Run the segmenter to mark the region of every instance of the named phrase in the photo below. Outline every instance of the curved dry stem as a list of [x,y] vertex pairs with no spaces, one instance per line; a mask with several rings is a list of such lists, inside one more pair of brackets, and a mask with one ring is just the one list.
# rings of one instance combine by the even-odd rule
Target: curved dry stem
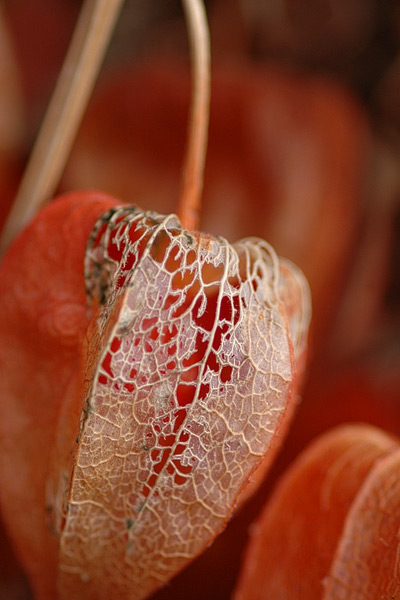
[[31,218],[44,202],[50,198],[56,189],[93,87],[116,21],[124,0],[86,0],[83,7],[55,90],[30,159],[21,182],[16,198],[2,235],[0,249],[1,254],[16,234]]
[[206,14],[202,0],[182,0],[187,22],[191,50],[193,87],[189,134],[184,171],[183,187],[178,210],[178,214],[183,227],[190,230],[196,229],[198,225],[199,215],[203,185],[203,177],[207,145],[209,114],[210,84],[210,42]]

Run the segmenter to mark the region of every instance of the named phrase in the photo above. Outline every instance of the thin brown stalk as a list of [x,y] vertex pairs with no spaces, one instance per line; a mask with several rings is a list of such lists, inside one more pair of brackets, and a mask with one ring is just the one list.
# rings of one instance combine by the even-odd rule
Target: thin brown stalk
[[2,253],[17,233],[33,216],[42,205],[54,194],[69,154],[97,76],[118,16],[123,4],[123,0],[86,0],[84,4],[58,81],[34,148],[24,174],[15,200],[1,238],[0,253]]
[[203,187],[204,170],[207,147],[210,92],[210,44],[209,33],[204,5],[201,0],[182,0],[187,22],[192,62],[192,73],[193,87],[188,142],[185,161],[183,186],[178,211],[181,222],[184,227],[190,230],[196,229],[198,225]]

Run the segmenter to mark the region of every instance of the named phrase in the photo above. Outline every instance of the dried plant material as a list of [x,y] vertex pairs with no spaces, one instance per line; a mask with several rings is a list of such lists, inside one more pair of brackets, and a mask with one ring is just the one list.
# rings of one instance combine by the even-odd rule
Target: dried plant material
[[[307,285],[296,267],[280,263],[272,248],[260,239],[245,240],[232,245],[222,239],[183,230],[174,214],[167,217],[127,207],[109,211],[97,224],[89,242],[85,267],[87,290],[93,306],[101,306],[100,313],[91,327],[85,351],[86,367],[81,384],[77,386],[84,407],[79,434],[61,420],[59,428],[71,430],[71,438],[58,445],[58,467],[49,486],[55,526],[60,535],[59,584],[60,598],[144,598],[184,567],[220,532],[232,511],[237,498],[251,474],[264,457],[285,416],[294,380],[293,347],[290,330],[303,341],[310,312]],[[280,295],[288,286],[297,291],[298,305],[286,307]],[[70,457],[71,446],[75,446],[73,462]]]
[[15,200],[0,240],[0,252],[2,253],[13,238],[38,210],[52,195],[57,187],[101,64],[116,20],[124,0],[86,0],[83,7],[66,59],[38,138],[26,169]]
[[210,88],[210,43],[206,12],[202,0],[183,0],[183,6],[185,13],[192,58],[192,78],[193,86],[189,133],[185,160],[183,186],[181,194],[178,213],[183,227],[190,230],[198,229],[198,225],[204,177],[204,167],[206,156],[209,118]]
[[83,272],[83,259],[88,237],[98,217],[116,203],[114,199],[98,193],[74,193],[49,204],[11,245],[0,265],[1,292],[0,297],[0,408],[2,417],[0,421],[0,499],[1,513],[19,558],[37,598],[51,600],[56,599],[55,582],[58,539],[49,527],[46,505],[45,484],[48,473],[51,453],[53,449],[59,411],[79,368],[82,340],[89,324],[90,314],[87,308]]
[[[255,526],[246,552],[244,564],[234,598],[240,600],[282,599],[289,600],[319,600],[323,597],[324,587],[337,547],[347,548],[348,538],[346,530],[351,525],[363,531],[362,537],[377,536],[376,526],[370,527],[377,514],[369,520],[359,513],[356,519],[351,516],[366,486],[369,479],[398,447],[398,441],[380,430],[368,425],[346,425],[327,433],[311,444],[298,458],[282,479]],[[351,580],[346,576],[341,578],[343,595],[326,596],[326,600],[336,598],[351,598],[347,585]],[[346,554],[349,571],[358,572],[353,556]],[[338,574],[340,569],[338,558],[336,560]],[[365,598],[355,594],[354,598]],[[382,483],[383,488],[388,487],[386,483]],[[355,584],[353,590],[359,589]],[[372,567],[371,576],[375,573]]]
[[400,589],[399,557],[400,547],[399,535],[400,517],[400,450],[398,449],[379,462],[366,478],[348,514],[343,532],[329,575],[324,581],[325,591],[322,600],[374,600],[378,598],[394,599],[399,597]]
[[[1,502],[7,522],[38,599],[138,600],[146,597],[171,578],[208,545],[223,528],[247,482],[273,445],[276,435],[290,416],[296,359],[302,366],[310,314],[309,286],[297,267],[279,259],[268,243],[253,238],[231,245],[224,239],[187,231],[175,215],[163,216],[131,207],[115,208],[115,199],[88,194],[91,201],[84,206],[85,194],[71,195],[45,209],[12,247],[1,266],[6,285],[0,328],[2,339],[12,347],[10,354],[0,354],[2,371],[0,398],[5,418],[0,457]],[[88,61],[67,63],[72,65],[72,80],[60,78],[61,100],[50,108],[2,245],[11,237],[12,224],[21,204],[26,219],[29,214],[22,199],[27,192],[34,205],[46,198],[45,190],[54,183],[72,132],[69,121],[72,110],[65,97],[80,105],[80,95],[74,91],[77,64],[91,69]],[[180,213],[185,227],[196,228],[207,134],[209,85],[207,52],[200,52],[195,79],[192,125]],[[87,26],[95,11],[111,10],[102,27],[107,32],[122,0],[88,0],[70,54],[77,59],[81,41],[86,49],[95,29]],[[10,467],[25,470],[25,477],[16,486],[10,476]],[[189,14],[197,7],[204,17],[200,1],[184,2]],[[56,137],[62,158],[51,148]],[[28,378],[20,382],[21,364]],[[85,264],[86,296],[81,270]],[[88,228],[99,218],[90,236]],[[205,25],[203,45],[208,39]]]

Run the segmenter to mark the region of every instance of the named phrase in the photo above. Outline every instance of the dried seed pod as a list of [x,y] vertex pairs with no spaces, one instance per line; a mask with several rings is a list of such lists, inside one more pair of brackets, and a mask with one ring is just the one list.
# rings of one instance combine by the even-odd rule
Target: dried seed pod
[[325,591],[322,600],[354,599],[371,600],[378,598],[394,599],[399,596],[400,586],[399,560],[400,544],[399,540],[400,512],[400,450],[398,446],[396,451],[389,454],[376,464],[366,478],[347,516],[342,536],[339,542],[329,574],[324,580]]
[[[294,381],[294,356],[303,357],[309,317],[308,286],[295,266],[279,261],[271,247],[260,240],[248,240],[231,245],[224,239],[185,231],[175,215],[165,217],[131,207],[115,208],[115,199],[99,196],[84,205],[85,193],[67,197],[44,209],[11,248],[0,268],[6,292],[0,302],[0,335],[5,345],[0,350],[0,401],[5,419],[0,429],[0,499],[7,522],[38,598],[143,599],[169,579],[208,544],[223,527],[249,477],[263,459],[286,416]],[[71,107],[78,118],[83,104],[70,101],[70,91],[76,82],[74,57],[81,57],[88,25],[92,40],[103,43],[87,16],[116,10],[122,2],[88,2],[75,36],[56,93],[24,178],[2,241],[2,248],[50,192],[63,161],[72,134]],[[191,33],[195,83],[184,182],[179,211],[185,227],[195,229],[202,184],[208,114],[208,39],[202,2],[184,2]],[[99,208],[110,209],[89,234],[89,226],[101,213]],[[9,470],[24,471],[24,478],[15,485]],[[84,88],[85,98],[94,73],[92,60]],[[53,529],[46,527],[45,504]],[[81,271],[85,262],[86,297]],[[112,22],[107,17],[104,28],[109,31]],[[90,238],[86,254],[83,242]]]
[[[221,531],[250,475],[264,457],[282,423],[290,400],[294,377],[293,346],[289,330],[292,325],[298,356],[303,352],[309,316],[309,299],[306,284],[296,267],[279,261],[272,248],[262,240],[246,240],[230,245],[226,240],[183,230],[176,216],[165,217],[131,207],[111,209],[96,225],[89,242],[85,263],[85,275],[89,300],[100,309],[89,329],[82,380],[72,391],[61,416],[54,475],[49,486],[49,499],[60,539],[59,568],[59,598],[145,598],[195,556]],[[279,293],[290,288],[298,304],[284,305]],[[71,424],[71,418],[85,402],[79,433]],[[70,431],[69,439],[61,431]]]
[[[379,429],[366,425],[352,424],[339,427],[323,435],[312,443],[296,460],[281,480],[255,526],[246,551],[244,563],[234,596],[235,600],[261,600],[265,599],[312,600],[347,598],[378,598],[385,585],[390,584],[385,578],[387,574],[394,575],[396,569],[388,569],[384,575],[378,566],[385,551],[386,566],[393,563],[398,547],[394,532],[398,530],[399,510],[393,492],[399,488],[386,476],[386,465],[391,465],[391,479],[398,466],[398,441]],[[376,592],[369,595],[365,593],[368,586]],[[397,521],[390,535],[388,528]],[[384,510],[385,502],[392,510]],[[381,486],[377,494],[377,483]]]
[[8,532],[37,597],[52,600],[56,597],[54,579],[57,566],[58,539],[48,527],[46,508],[45,483],[55,439],[58,415],[67,393],[79,370],[81,347],[92,315],[87,306],[83,270],[83,260],[89,235],[100,215],[117,203],[102,193],[73,193],[54,201],[41,211],[34,220],[11,245],[0,264],[0,410],[0,507]]

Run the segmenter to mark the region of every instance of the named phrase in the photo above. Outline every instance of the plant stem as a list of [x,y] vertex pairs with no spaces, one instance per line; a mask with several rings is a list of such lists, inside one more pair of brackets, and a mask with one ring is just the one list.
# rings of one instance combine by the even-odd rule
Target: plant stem
[[196,229],[198,225],[203,185],[204,170],[207,147],[210,93],[210,40],[206,14],[202,0],[182,0],[187,23],[191,54],[193,87],[188,142],[184,170],[183,188],[178,208],[178,214],[183,227],[190,230]]
[[15,200],[3,232],[0,247],[0,254],[4,251],[12,239],[46,201],[54,194],[69,154],[91,93],[118,16],[123,4],[123,0],[85,0],[64,64],[39,134],[24,174]]

